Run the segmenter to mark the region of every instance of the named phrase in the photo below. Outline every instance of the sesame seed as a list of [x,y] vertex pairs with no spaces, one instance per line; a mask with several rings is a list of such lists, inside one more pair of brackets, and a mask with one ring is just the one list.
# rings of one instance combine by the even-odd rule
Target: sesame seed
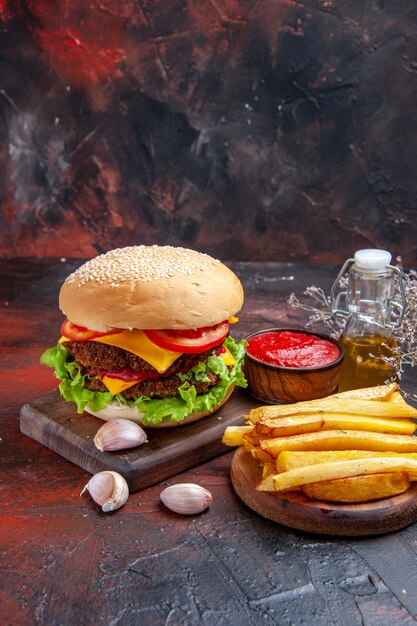
[[206,254],[179,247],[154,245],[150,246],[141,245],[115,249],[91,259],[70,275],[67,280],[71,283],[76,282],[78,287],[90,282],[101,284],[107,283],[114,288],[118,287],[120,282],[127,281],[150,282],[162,279],[167,279],[179,274],[190,277],[194,272],[210,270],[221,262]]

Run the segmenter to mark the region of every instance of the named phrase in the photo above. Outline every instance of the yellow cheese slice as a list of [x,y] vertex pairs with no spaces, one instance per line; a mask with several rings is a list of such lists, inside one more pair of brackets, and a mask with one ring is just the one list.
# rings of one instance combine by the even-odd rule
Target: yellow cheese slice
[[222,352],[220,355],[224,362],[226,366],[231,366],[235,364],[236,360],[227,348],[224,345],[225,351],[226,352]]
[[93,339],[94,341],[108,345],[112,345],[128,351],[140,357],[152,365],[158,372],[162,374],[181,356],[182,352],[176,352],[164,349],[157,346],[147,338],[144,332],[140,330],[135,329],[130,331],[128,330],[118,333],[107,335]]
[[109,376],[104,376],[101,380],[110,392],[114,395],[123,391],[136,384],[139,381],[127,382],[119,379],[113,378],[107,377]]

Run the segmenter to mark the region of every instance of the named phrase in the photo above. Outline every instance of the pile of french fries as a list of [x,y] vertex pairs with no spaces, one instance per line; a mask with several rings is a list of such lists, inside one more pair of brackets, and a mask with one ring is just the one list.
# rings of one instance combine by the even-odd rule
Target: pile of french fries
[[417,410],[406,402],[398,390],[398,384],[392,384],[349,391],[332,395],[322,399],[300,402],[293,404],[264,406],[251,410],[244,425],[227,427],[222,440],[225,445],[233,447],[242,446],[262,465],[262,479],[257,486],[257,490],[277,493],[301,490],[310,498],[335,502],[356,503],[385,498],[405,492],[417,478],[417,437],[413,434],[417,428],[413,420],[417,418]]

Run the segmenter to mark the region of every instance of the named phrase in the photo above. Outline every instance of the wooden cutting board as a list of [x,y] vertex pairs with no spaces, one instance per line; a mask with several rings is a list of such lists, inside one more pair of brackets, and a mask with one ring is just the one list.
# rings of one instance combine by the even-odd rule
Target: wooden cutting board
[[77,414],[73,404],[64,401],[57,390],[46,396],[37,399],[23,406],[20,413],[20,431],[46,446],[71,462],[93,474],[105,470],[117,471],[125,477],[132,492],[157,483],[207,460],[230,450],[220,442],[226,426],[242,424],[242,415],[259,404],[241,389],[235,389],[229,400],[219,411],[196,422],[181,426],[147,430],[149,442],[140,447],[123,452],[100,452],[92,442],[97,431],[104,422],[95,417],[85,413],[81,415]]
[[260,482],[262,471],[251,455],[245,452],[242,448],[238,448],[233,457],[231,467],[231,480],[237,494],[247,506],[264,517],[291,528],[324,535],[343,536],[357,536],[380,535],[401,529],[417,521],[417,483],[413,483],[408,491],[400,495],[371,502],[356,504],[340,504],[310,499],[300,492],[278,494],[256,491],[256,485]]

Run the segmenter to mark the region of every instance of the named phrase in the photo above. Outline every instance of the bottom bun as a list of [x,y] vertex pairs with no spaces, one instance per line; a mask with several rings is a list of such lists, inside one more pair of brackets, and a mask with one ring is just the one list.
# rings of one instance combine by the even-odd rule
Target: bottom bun
[[156,425],[151,424],[144,426],[142,422],[145,414],[138,412],[135,406],[129,406],[121,405],[115,402],[109,404],[108,406],[101,410],[96,412],[92,411],[87,405],[84,410],[90,414],[95,416],[105,421],[110,421],[116,419],[126,419],[137,423],[147,428],[154,428],[179,426],[196,421],[204,417],[212,414],[222,407],[229,398],[234,388],[233,384],[226,393],[222,401],[211,411],[204,411],[197,413],[193,413],[189,415],[181,422],[169,421],[164,421]]

